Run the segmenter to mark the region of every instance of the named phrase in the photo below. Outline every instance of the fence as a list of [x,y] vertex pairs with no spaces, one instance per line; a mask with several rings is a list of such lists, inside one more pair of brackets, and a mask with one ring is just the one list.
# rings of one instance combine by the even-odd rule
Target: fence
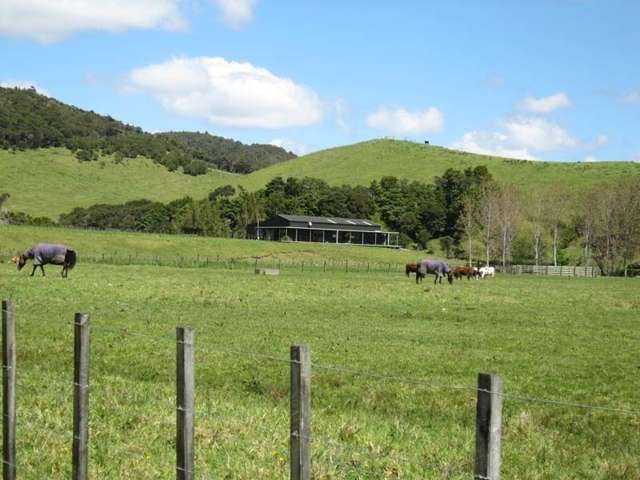
[[[355,370],[338,366],[312,363],[310,349],[304,345],[292,345],[289,360],[253,352],[244,352],[246,357],[263,361],[267,359],[289,363],[290,381],[289,475],[291,480],[307,480],[311,478],[312,443],[311,400],[311,368],[322,369],[382,380],[390,380],[404,384],[472,391],[476,393],[474,480],[496,480],[500,479],[501,463],[502,410],[504,400],[518,402],[534,402],[572,408],[599,410],[624,415],[640,416],[640,411],[585,404],[562,400],[546,399],[503,393],[503,379],[498,375],[482,373],[478,375],[477,386],[446,385],[419,379],[390,376],[374,372]],[[192,480],[196,478],[195,461],[195,333],[190,327],[177,327],[176,332],[176,391],[175,472],[177,480]],[[89,450],[89,403],[91,390],[89,378],[90,356],[90,321],[88,315],[77,313],[74,319],[74,346],[72,472],[73,480],[86,480],[88,476]],[[3,480],[16,480],[16,366],[15,305],[6,299],[2,304],[3,433]],[[136,334],[157,340],[167,338]]]
[[[116,252],[107,253],[96,253],[80,254],[79,261],[84,263],[95,264],[165,266],[183,268],[215,268],[231,270],[253,270],[257,268],[276,268],[280,270],[306,272],[310,271],[321,272],[354,272],[367,273],[371,272],[396,274],[405,271],[405,264],[399,263],[367,261],[313,259],[305,260],[283,259],[271,257],[227,257],[219,255],[213,256],[175,256],[145,255]],[[0,258],[10,259],[12,254],[5,252],[0,252]]]
[[498,270],[506,273],[517,274],[550,275],[554,276],[575,277],[596,277],[600,275],[600,271],[599,268],[591,266],[553,266],[545,265],[541,266],[531,265],[510,265],[504,269],[496,267]]

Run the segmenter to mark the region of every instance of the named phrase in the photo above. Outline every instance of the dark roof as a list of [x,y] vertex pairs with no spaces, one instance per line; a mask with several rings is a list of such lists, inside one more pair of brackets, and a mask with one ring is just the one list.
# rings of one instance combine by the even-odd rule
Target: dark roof
[[295,215],[279,214],[279,216],[292,222],[302,222],[306,223],[310,222],[313,224],[334,224],[347,227],[352,226],[380,227],[380,225],[370,220],[364,219],[359,219],[336,217],[327,217],[311,216]]
[[326,217],[297,215],[279,214],[260,222],[260,226],[287,226],[297,228],[326,229],[332,230],[337,229],[341,230],[364,231],[372,232],[376,231],[380,231],[381,226],[371,220],[336,217]]

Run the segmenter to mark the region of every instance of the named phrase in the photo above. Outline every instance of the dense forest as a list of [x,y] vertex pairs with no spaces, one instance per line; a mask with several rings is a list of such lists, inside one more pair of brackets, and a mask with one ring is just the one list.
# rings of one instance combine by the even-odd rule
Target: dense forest
[[133,158],[137,156],[145,156],[173,171],[181,167],[186,174],[197,175],[206,173],[208,167],[239,173],[248,173],[257,169],[296,157],[280,147],[259,144],[245,145],[236,141],[203,133],[191,133],[187,132],[150,134],[137,127],[125,124],[112,118],[74,107],[37,93],[34,89],[0,88],[0,149],[23,149],[54,147],[66,147],[74,152],[80,161],[95,161],[99,154],[113,154],[116,159]]

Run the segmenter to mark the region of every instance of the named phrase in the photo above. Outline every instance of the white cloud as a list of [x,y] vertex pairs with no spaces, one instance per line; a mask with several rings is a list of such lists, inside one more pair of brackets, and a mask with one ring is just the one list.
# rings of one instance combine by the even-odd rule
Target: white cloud
[[151,65],[136,69],[128,74],[125,84],[125,90],[143,91],[156,98],[166,109],[182,116],[205,119],[214,125],[230,127],[246,127],[279,128],[311,125],[322,119],[322,105],[317,93],[286,78],[276,76],[268,70],[246,63],[228,61],[220,57],[195,57],[191,58],[175,58],[163,63]]
[[451,145],[455,149],[481,154],[501,156],[511,158],[536,160],[535,151],[547,151],[574,148],[580,146],[580,141],[558,125],[538,117],[515,117],[501,123],[499,131],[490,132],[472,131],[464,134],[462,138]]
[[281,138],[277,138],[268,143],[270,144],[284,149],[297,155],[303,155],[308,154],[310,150],[308,146],[304,144],[290,139]]
[[257,1],[258,0],[211,0],[222,12],[224,22],[233,27],[234,28],[240,28],[253,20],[253,10]]
[[633,105],[640,105],[640,91],[633,91],[635,92],[631,92],[623,97],[623,101],[628,104]]
[[533,113],[548,113],[561,108],[568,107],[570,103],[569,97],[564,93],[558,93],[553,95],[541,98],[527,97],[521,102],[520,107],[522,110]]
[[505,131],[507,138],[515,145],[522,147],[545,151],[566,148],[572,148],[578,146],[579,142],[564,129],[558,125],[538,117],[517,117],[504,122],[502,126]]
[[423,111],[411,112],[401,107],[393,109],[382,107],[367,117],[367,125],[371,128],[382,130],[394,135],[432,133],[442,130],[444,122],[444,115],[437,108],[433,107]]
[[7,80],[5,81],[0,81],[0,87],[8,88],[12,88],[27,89],[33,88],[40,94],[45,96],[50,97],[49,92],[43,88],[39,86],[34,82],[22,80]]
[[584,163],[590,163],[597,162],[600,161],[596,158],[592,156],[587,156],[581,161]]
[[510,140],[504,133],[496,132],[488,132],[472,131],[464,134],[462,138],[450,146],[454,149],[485,155],[532,160],[537,159],[525,148],[521,148],[510,146]]
[[2,0],[0,10],[0,35],[5,36],[31,39],[44,43],[57,41],[77,31],[94,30],[116,32],[134,28],[142,29],[159,28],[174,30],[183,29],[186,24],[178,9],[179,0],[29,0]]

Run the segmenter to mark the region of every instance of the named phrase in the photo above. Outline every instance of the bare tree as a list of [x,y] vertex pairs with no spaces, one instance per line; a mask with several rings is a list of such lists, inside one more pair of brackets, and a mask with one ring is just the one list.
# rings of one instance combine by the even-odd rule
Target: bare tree
[[599,185],[594,188],[587,197],[585,204],[585,213],[588,221],[592,226],[591,235],[592,257],[604,274],[611,274],[615,269],[615,261],[617,254],[617,240],[615,216],[616,218],[615,205],[616,201],[615,188],[609,185]]
[[547,191],[544,197],[544,215],[546,225],[551,235],[552,240],[553,258],[553,263],[556,267],[558,263],[558,248],[560,233],[560,229],[563,221],[566,217],[572,200],[572,195],[569,189],[562,184],[553,184]]
[[497,198],[498,188],[496,184],[492,183],[485,183],[480,189],[478,199],[478,215],[477,219],[479,228],[482,233],[482,241],[485,251],[485,263],[488,267],[490,263],[492,246],[495,231],[497,212]]
[[473,241],[478,229],[479,205],[479,201],[477,195],[467,195],[463,201],[463,209],[459,218],[459,223],[467,243],[468,265],[473,266]]
[[628,180],[617,185],[613,195],[615,199],[614,212],[615,232],[618,238],[616,243],[619,247],[619,253],[625,278],[627,276],[629,263],[633,260],[634,256],[640,247],[640,188],[637,180]]
[[527,219],[531,225],[533,237],[533,241],[535,264],[536,266],[540,265],[542,242],[541,242],[545,219],[545,206],[544,199],[545,191],[540,188],[534,188],[527,194],[525,209]]
[[514,186],[508,185],[501,188],[497,193],[496,200],[497,223],[500,233],[500,248],[502,259],[502,266],[504,269],[511,259],[511,246],[516,234],[520,211],[520,195],[518,190]]

